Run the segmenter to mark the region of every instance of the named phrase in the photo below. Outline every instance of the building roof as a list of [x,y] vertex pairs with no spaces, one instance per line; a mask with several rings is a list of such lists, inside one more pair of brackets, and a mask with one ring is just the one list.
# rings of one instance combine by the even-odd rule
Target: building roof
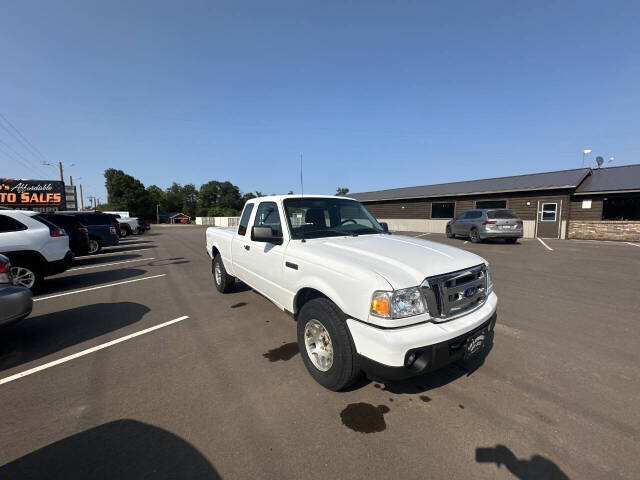
[[597,169],[592,170],[592,174],[586,178],[574,193],[581,194],[634,191],[640,191],[640,163],[634,165],[620,166]]
[[590,172],[589,168],[576,169],[487,179],[401,188],[351,194],[349,196],[363,202],[372,201],[408,199],[417,198],[484,194],[508,192],[569,188],[576,188]]
[[178,216],[182,216],[187,217],[189,216],[180,212],[161,212],[160,211],[159,216],[163,217],[172,218]]

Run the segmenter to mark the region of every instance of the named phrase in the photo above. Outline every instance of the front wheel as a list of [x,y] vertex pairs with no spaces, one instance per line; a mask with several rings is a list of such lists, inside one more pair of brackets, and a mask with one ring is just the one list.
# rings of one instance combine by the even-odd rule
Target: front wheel
[[360,368],[358,356],[346,323],[346,317],[336,305],[326,298],[316,298],[305,304],[301,310],[297,320],[297,332],[298,344],[305,366],[311,375],[319,384],[332,391],[339,391],[354,383],[360,374]]
[[470,239],[472,243],[479,243],[481,240],[478,230],[474,228],[470,232]]
[[452,232],[452,230],[450,226],[447,226],[446,229],[446,237],[449,238],[453,238],[454,236]]
[[515,244],[517,240],[517,238],[505,238],[505,242],[508,244]]
[[217,290],[222,293],[228,293],[232,288],[235,282],[235,278],[227,273],[225,268],[220,254],[217,254],[212,262],[212,271],[214,279],[214,283]]
[[121,228],[120,230],[120,234],[121,238],[126,238],[128,235],[127,229],[125,228]]

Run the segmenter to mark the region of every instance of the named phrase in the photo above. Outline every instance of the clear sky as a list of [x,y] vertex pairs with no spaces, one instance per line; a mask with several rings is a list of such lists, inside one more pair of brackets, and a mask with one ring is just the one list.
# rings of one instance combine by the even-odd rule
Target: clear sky
[[[584,147],[619,164],[640,163],[640,2],[495,1],[282,2],[104,1],[28,1],[0,0],[0,110],[50,162],[76,163],[64,172],[82,178],[86,193],[106,198],[102,173],[108,167],[124,169],[147,185],[230,180],[244,190],[271,193],[299,192],[299,154],[304,154],[305,193],[333,193],[337,185],[350,187],[351,192],[579,167]],[[57,169],[35,165],[38,157],[26,151],[1,127],[0,139],[22,154],[42,178],[56,178]],[[0,152],[0,176],[34,178],[36,173]]]

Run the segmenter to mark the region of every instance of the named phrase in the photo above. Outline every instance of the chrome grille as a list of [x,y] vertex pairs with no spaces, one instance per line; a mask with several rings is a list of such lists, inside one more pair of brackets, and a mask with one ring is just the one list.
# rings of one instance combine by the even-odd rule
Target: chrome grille
[[484,304],[487,297],[487,283],[486,266],[482,264],[477,266],[437,276],[429,277],[420,285],[431,316],[436,319],[447,320],[468,312]]

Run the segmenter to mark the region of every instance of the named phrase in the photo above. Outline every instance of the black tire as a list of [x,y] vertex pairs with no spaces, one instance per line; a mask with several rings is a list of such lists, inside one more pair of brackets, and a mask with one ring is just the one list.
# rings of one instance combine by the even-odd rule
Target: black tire
[[446,229],[446,237],[449,238],[454,238],[454,234],[453,234],[450,226],[447,226]]
[[89,240],[89,249],[88,254],[90,255],[99,254],[102,249],[102,245],[99,239],[95,237],[90,237]]
[[515,244],[517,242],[517,238],[506,238],[504,239],[507,244]]
[[[231,291],[235,282],[235,278],[227,273],[225,268],[220,254],[217,254],[214,258],[212,262],[212,273],[214,281],[215,286],[218,291],[222,293],[227,293]],[[219,269],[219,275],[216,274],[216,269]]]
[[479,233],[477,229],[473,228],[470,232],[470,241],[473,243],[480,243],[481,241],[481,237],[480,239]]
[[[306,303],[302,308],[297,319],[297,335],[299,349],[304,363],[311,376],[321,385],[332,391],[340,391],[353,384],[361,374],[359,358],[346,323],[346,316],[334,303],[325,298],[316,298]],[[333,360],[331,366],[325,372],[315,366],[307,350],[305,338],[305,328],[312,319],[321,324],[329,335],[333,351]]]
[[121,238],[125,238],[129,235],[128,234],[127,228],[121,227],[120,230],[120,236]]

